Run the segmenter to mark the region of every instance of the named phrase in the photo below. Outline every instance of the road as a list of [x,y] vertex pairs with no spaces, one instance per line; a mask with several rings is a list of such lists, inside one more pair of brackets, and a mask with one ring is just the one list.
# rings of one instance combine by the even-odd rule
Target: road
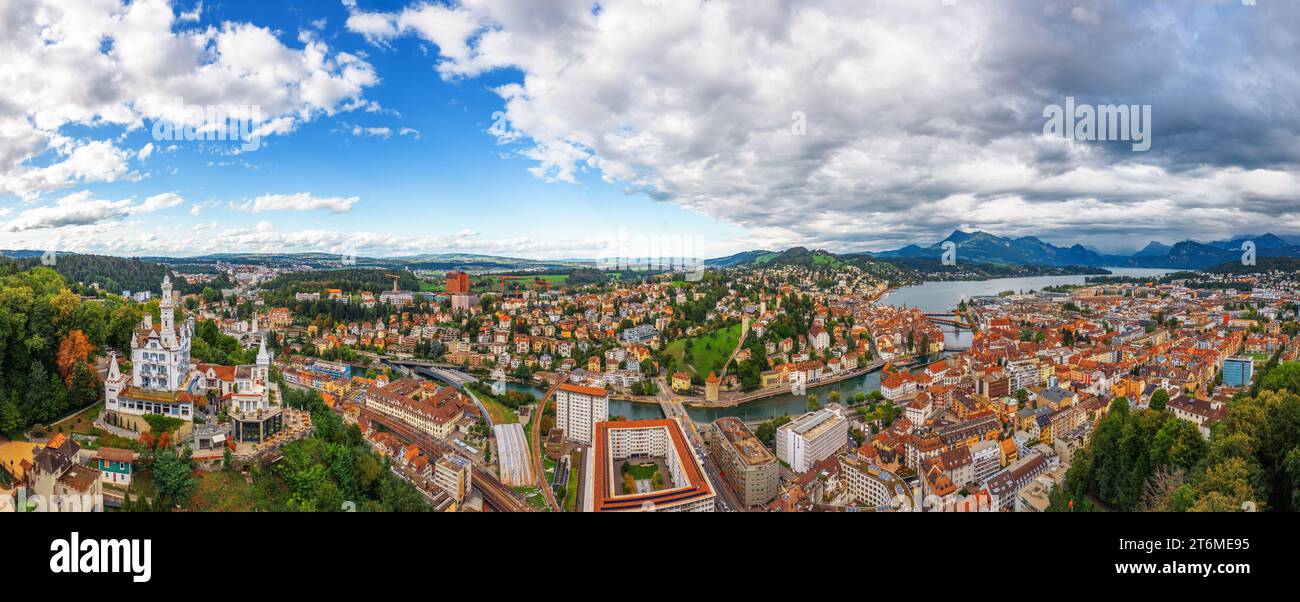
[[666,417],[676,420],[686,434],[701,462],[707,476],[720,497],[716,504],[718,511],[746,511],[745,507],[722,476],[711,455],[707,453],[708,449],[696,424],[690,417],[680,399],[672,393],[665,376],[661,375],[657,380],[659,387],[658,397]]
[[[533,509],[524,501],[519,499],[510,488],[501,483],[491,471],[481,465],[477,458],[470,458],[473,465],[473,473],[472,486],[483,494],[484,500],[497,510],[507,512],[529,512]],[[439,457],[448,453],[459,453],[454,447],[417,430],[399,421],[370,411],[363,408],[360,415],[363,419],[377,422],[404,439],[415,444],[429,457]]]
[[728,357],[720,371],[719,377],[725,376],[730,365],[736,356],[743,348],[748,334],[748,329],[742,331],[742,333],[735,348]]

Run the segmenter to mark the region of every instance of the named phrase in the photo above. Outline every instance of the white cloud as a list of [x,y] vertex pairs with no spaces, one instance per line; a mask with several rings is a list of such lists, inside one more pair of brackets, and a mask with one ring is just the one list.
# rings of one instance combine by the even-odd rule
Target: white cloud
[[317,197],[304,192],[293,194],[267,194],[237,206],[239,210],[257,213],[272,211],[295,211],[302,212],[322,210],[327,210],[333,214],[348,213],[359,200],[357,196],[345,197]]
[[80,191],[63,197],[53,204],[29,208],[22,211],[13,219],[4,224],[3,230],[9,232],[61,228],[69,226],[86,226],[136,215],[152,213],[181,204],[184,200],[174,193],[165,193],[149,197],[139,205],[129,199],[113,201],[93,198],[89,191]]
[[190,236],[183,248],[178,248],[175,228],[137,226],[130,230],[100,225],[78,226],[57,231],[21,232],[3,235],[4,244],[14,248],[50,248],[56,241],[59,249],[72,252],[123,255],[195,255],[236,250],[252,253],[287,253],[310,252],[337,253],[354,252],[374,256],[393,256],[432,253],[483,253],[513,257],[551,258],[560,257],[603,257],[630,252],[632,240],[614,234],[596,237],[543,239],[526,236],[503,238],[486,238],[479,232],[467,229],[440,234],[416,235],[395,235],[391,232],[283,228],[262,220],[252,227],[235,227],[215,222],[194,224],[188,232],[202,232],[201,236]]
[[[0,133],[0,194],[14,194],[30,201],[44,192],[80,183],[111,182],[126,175],[125,152],[115,146],[106,125],[133,130],[160,119],[204,127],[206,116],[183,110],[187,106],[260,107],[261,122],[256,124],[259,135],[284,134],[320,116],[369,105],[361,95],[379,81],[370,64],[347,52],[335,52],[309,32],[299,32],[295,48],[281,41],[274,30],[230,20],[217,26],[183,28],[179,25],[196,21],[202,9],[200,2],[178,17],[167,0],[0,0]],[[62,133],[67,125],[91,126],[74,141]]]
[[387,127],[372,127],[352,126],[350,132],[352,136],[361,137],[372,137],[387,138],[391,136],[392,130]]
[[178,194],[169,192],[151,196],[145,199],[144,203],[135,210],[135,213],[149,213],[176,206],[182,204],[183,200]]
[[203,8],[203,4],[202,0],[198,0],[194,7],[189,11],[184,11],[179,14],[178,19],[181,22],[197,22],[200,18]]
[[[1206,26],[1194,10],[1174,11],[1114,1],[1020,0],[1005,3],[865,2],[858,0],[808,0],[795,3],[756,3],[740,0],[601,0],[550,1],[460,0],[368,15],[368,37],[414,36],[438,46],[438,74],[450,80],[506,69],[522,71],[521,80],[498,87],[506,118],[488,131],[517,154],[535,161],[530,173],[547,181],[574,182],[585,172],[762,234],[768,245],[801,244],[841,249],[880,248],[926,239],[958,225],[1072,241],[1103,231],[1133,237],[1231,234],[1230,228],[1300,230],[1294,202],[1300,195],[1300,116],[1252,99],[1300,96],[1286,25],[1300,15],[1297,7],[1271,5],[1261,18]],[[1153,104],[1154,148],[1143,155],[1103,144],[1069,143],[1042,137],[1042,108],[1071,94],[1088,103]],[[806,136],[792,134],[794,112],[807,116]],[[1174,212],[1162,218],[1151,213],[1161,206]],[[1160,54],[1135,49],[1160,46]]]

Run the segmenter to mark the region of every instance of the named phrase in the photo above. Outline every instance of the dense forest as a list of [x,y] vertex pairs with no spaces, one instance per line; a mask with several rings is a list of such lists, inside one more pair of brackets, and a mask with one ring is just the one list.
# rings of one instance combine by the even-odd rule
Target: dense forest
[[1157,400],[1150,409],[1133,410],[1126,398],[1117,398],[1093,435],[1090,445],[1077,453],[1064,485],[1052,492],[1052,511],[1093,511],[1099,506],[1126,511],[1175,511],[1300,510],[1300,393],[1300,361],[1264,367],[1252,392],[1243,393],[1229,403],[1227,419],[1214,427],[1212,440],[1206,442],[1191,423],[1176,418]]
[[11,263],[0,264],[0,432],[14,433],[36,424],[46,423],[78,408],[95,403],[100,396],[100,384],[94,372],[94,360],[107,347],[127,348],[134,327],[150,306],[123,302],[116,298],[83,300],[71,291],[63,277],[47,267],[38,266],[21,272]]
[[[177,277],[165,266],[132,258],[124,258],[96,255],[61,254],[56,257],[55,264],[49,267],[62,276],[71,289],[74,282],[88,287],[97,283],[101,289],[114,294],[119,294],[124,291],[151,291],[155,296],[160,294],[160,285],[165,275],[171,275],[174,282]],[[22,271],[43,265],[39,256],[3,260],[13,264],[16,270]]]

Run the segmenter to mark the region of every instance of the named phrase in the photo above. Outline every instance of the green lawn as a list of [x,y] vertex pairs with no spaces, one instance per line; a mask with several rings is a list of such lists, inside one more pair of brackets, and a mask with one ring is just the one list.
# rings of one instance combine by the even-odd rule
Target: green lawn
[[92,408],[58,422],[52,425],[47,429],[49,433],[74,433],[86,435],[94,434],[95,428],[93,424],[94,419],[102,412],[103,402],[99,402]]
[[519,418],[516,412],[506,406],[489,394],[476,391],[473,393],[486,406],[494,424],[511,424],[519,422]]
[[199,484],[186,506],[186,510],[203,512],[222,511],[248,512],[255,511],[271,511],[281,508],[288,496],[288,486],[278,476],[268,475],[255,480],[253,484],[247,483],[241,474],[229,471],[198,472]]
[[677,365],[685,366],[684,356],[687,339],[676,339],[665,346],[665,353],[674,360]]
[[654,475],[658,472],[658,468],[656,464],[651,463],[647,464],[632,464],[624,461],[623,470],[631,474],[635,480],[647,480],[652,479]]
[[696,373],[703,377],[708,375],[710,371],[720,372],[726,360],[735,349],[740,337],[741,325],[737,324],[726,328],[716,330],[706,334],[689,339],[690,362]]
[[513,487],[514,492],[525,498],[528,504],[535,510],[545,512],[552,511],[547,503],[543,492],[537,486],[527,486],[525,487]]
[[564,503],[566,511],[575,511],[578,484],[580,471],[578,464],[581,458],[581,454],[575,452],[570,455],[570,473],[567,485]]

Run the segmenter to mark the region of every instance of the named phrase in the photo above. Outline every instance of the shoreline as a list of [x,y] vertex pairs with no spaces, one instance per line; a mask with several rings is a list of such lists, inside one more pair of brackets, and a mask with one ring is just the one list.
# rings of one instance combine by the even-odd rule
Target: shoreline
[[[707,402],[700,398],[682,398],[681,403],[685,406],[700,409],[715,409],[741,406],[747,403],[784,394],[793,394],[793,385],[783,385],[778,387],[753,391],[737,395],[740,399],[727,399],[723,398],[716,402]],[[881,369],[885,362],[877,361],[853,371],[822,379],[810,386],[805,386],[805,391],[812,391],[822,387],[834,384],[862,376]]]

